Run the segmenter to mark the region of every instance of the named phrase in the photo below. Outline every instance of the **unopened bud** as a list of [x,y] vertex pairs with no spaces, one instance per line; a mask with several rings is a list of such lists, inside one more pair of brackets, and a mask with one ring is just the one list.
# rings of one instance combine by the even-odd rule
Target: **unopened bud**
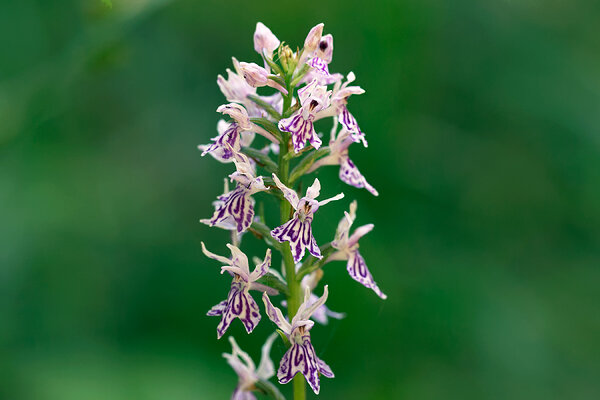
[[250,86],[255,87],[261,87],[267,85],[268,81],[268,72],[262,67],[254,63],[239,62],[240,68],[243,76],[246,81]]
[[304,53],[310,53],[314,52],[317,48],[321,39],[322,34],[324,25],[322,22],[311,29],[306,38],[304,44]]
[[257,22],[256,29],[254,35],[254,47],[257,52],[262,55],[265,51],[267,57],[271,58],[273,51],[279,47],[280,42],[270,29],[260,22]]
[[278,53],[279,59],[283,67],[286,71],[289,70],[290,66],[293,62],[294,57],[294,53],[288,45],[283,45],[279,47]]

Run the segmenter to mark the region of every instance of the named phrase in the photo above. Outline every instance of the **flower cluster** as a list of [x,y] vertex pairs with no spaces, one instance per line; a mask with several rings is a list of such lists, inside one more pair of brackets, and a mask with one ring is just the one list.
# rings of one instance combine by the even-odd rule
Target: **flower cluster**
[[[311,331],[316,321],[324,325],[330,318],[341,319],[345,314],[332,311],[325,305],[329,285],[324,285],[321,298],[314,293],[324,276],[325,266],[335,261],[346,261],[349,276],[384,299],[386,295],[380,290],[359,251],[359,239],[374,228],[371,223],[349,232],[356,217],[357,201],[351,201],[349,212],[345,212],[330,243],[319,245],[313,234],[313,220],[320,207],[332,201],[344,199],[343,192],[320,201],[321,183],[316,177],[304,192],[298,189],[303,178],[328,165],[339,165],[339,179],[354,188],[363,188],[377,197],[378,192],[365,178],[349,157],[349,147],[356,142],[367,148],[366,136],[348,109],[349,96],[365,93],[361,87],[352,85],[356,76],[351,72],[345,75],[329,72],[333,57],[333,36],[323,34],[323,23],[310,29],[302,48],[295,51],[279,39],[263,23],[258,23],[254,35],[254,48],[263,60],[260,64],[233,59],[233,70],[227,69],[227,80],[219,74],[217,83],[227,101],[216,110],[224,116],[217,124],[218,135],[208,144],[198,146],[203,156],[209,154],[218,161],[236,167],[229,175],[229,181],[235,185],[231,191],[226,179],[224,193],[215,199],[213,216],[199,221],[231,232],[230,258],[210,252],[202,242],[202,253],[221,264],[221,273],[227,272],[232,278],[227,298],[210,309],[206,315],[221,317],[217,327],[217,338],[222,338],[236,317],[250,334],[261,321],[261,309],[250,290],[262,292],[265,313],[276,326],[286,348],[276,374],[279,382],[284,384],[294,380],[294,399],[304,398],[304,378],[317,395],[320,390],[320,377],[334,378],[333,370],[318,355],[311,341]],[[229,337],[233,352],[224,356],[240,378],[232,399],[255,399],[253,392],[257,391],[277,399],[284,398],[269,380],[276,372],[268,354],[278,335],[274,333],[266,340],[258,369],[247,354],[241,350],[233,337]],[[252,258],[256,267],[250,272],[248,256],[241,250],[242,235],[247,232],[263,240],[268,247],[264,259]],[[260,196],[272,196],[280,202],[280,216],[275,224],[265,212]],[[327,118],[333,121],[328,145],[323,144],[323,136],[315,127],[315,122]],[[281,269],[272,266],[272,252],[281,253]],[[279,302],[286,312],[271,303],[274,296],[282,296]],[[261,92],[266,89],[273,91],[266,95]]]

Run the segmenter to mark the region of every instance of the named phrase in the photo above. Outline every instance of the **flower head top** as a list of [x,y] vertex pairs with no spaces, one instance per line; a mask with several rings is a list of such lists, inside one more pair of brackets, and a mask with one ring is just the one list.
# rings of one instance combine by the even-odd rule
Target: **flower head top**
[[280,130],[291,133],[294,150],[297,153],[304,148],[307,139],[313,147],[317,149],[321,146],[322,142],[315,132],[313,123],[318,112],[328,107],[330,102],[331,91],[328,91],[326,86],[318,84],[317,80],[314,80],[310,83],[297,91],[301,107],[293,114],[288,118],[281,119],[278,124]]
[[238,232],[243,232],[250,226],[254,218],[254,200],[251,196],[255,193],[268,190],[264,183],[262,176],[255,177],[255,169],[246,156],[240,153],[237,153],[232,150],[233,160],[236,166],[236,171],[230,175],[231,180],[237,183],[236,187],[233,191],[225,193],[218,197],[219,203],[216,205],[214,215],[209,219],[202,219],[201,222],[211,226],[219,226],[225,228],[235,226]]
[[285,186],[274,173],[273,179],[278,187],[282,192],[285,198],[291,205],[295,211],[291,220],[271,231],[272,237],[282,243],[286,241],[289,242],[295,263],[300,261],[304,255],[306,248],[314,256],[318,258],[322,257],[320,250],[312,233],[312,224],[313,216],[320,206],[327,204],[331,201],[338,200],[344,197],[343,192],[331,198],[320,201],[316,200],[320,192],[320,183],[318,179],[315,179],[312,185],[307,190],[305,197],[299,198],[295,191]]
[[207,315],[212,316],[222,316],[221,320],[217,328],[217,333],[219,340],[229,327],[234,318],[239,318],[248,333],[252,332],[261,319],[258,306],[252,297],[249,293],[250,289],[265,291],[269,291],[276,294],[275,290],[255,282],[268,272],[271,262],[271,249],[267,250],[264,261],[255,267],[254,271],[250,274],[247,256],[238,248],[230,244],[226,244],[232,255],[230,259],[213,253],[207,250],[202,241],[202,251],[208,257],[216,260],[224,264],[221,268],[221,273],[228,272],[233,276],[231,287],[226,300],[222,301],[213,307],[208,311]]
[[252,360],[246,352],[242,351],[233,337],[228,337],[232,347],[232,354],[223,353],[223,356],[238,376],[238,384],[232,396],[232,400],[255,400],[256,398],[252,393],[255,388],[256,381],[266,381],[272,377],[275,373],[274,366],[270,358],[270,351],[273,343],[277,336],[276,332],[268,337],[261,350],[261,360],[257,369]]
[[340,165],[339,178],[347,184],[359,188],[364,188],[374,195],[378,197],[378,191],[373,186],[369,184],[356,166],[349,157],[348,148],[355,141],[351,133],[344,128],[337,134],[338,135],[333,137],[329,144],[330,151],[328,155],[318,160],[309,168],[308,172],[312,172],[322,166],[327,165]]
[[330,256],[328,261],[339,260],[347,260],[347,271],[352,278],[366,287],[372,289],[377,295],[383,299],[388,297],[380,290],[367,267],[365,262],[359,251],[359,239],[365,235],[373,229],[374,225],[370,224],[364,225],[358,228],[350,236],[350,229],[356,217],[357,202],[353,201],[350,206],[350,212],[345,212],[345,215],[340,222],[337,229],[335,239],[331,244],[337,251]]
[[333,378],[334,374],[329,366],[317,356],[310,339],[310,329],[314,326],[314,322],[310,319],[317,309],[325,304],[328,296],[328,288],[326,284],[323,295],[316,301],[310,304],[310,290],[306,287],[304,301],[300,306],[296,314],[292,319],[291,323],[284,318],[281,310],[272,304],[267,294],[263,293],[263,299],[268,317],[285,333],[291,345],[281,361],[277,374],[279,382],[283,384],[287,383],[299,372],[304,375],[314,392],[318,395],[320,388],[319,373],[329,378]]

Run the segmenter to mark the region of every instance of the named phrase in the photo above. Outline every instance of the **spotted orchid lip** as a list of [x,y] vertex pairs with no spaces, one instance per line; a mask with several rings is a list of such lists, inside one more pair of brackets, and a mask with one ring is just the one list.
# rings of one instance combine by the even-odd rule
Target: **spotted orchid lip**
[[221,268],[222,272],[227,271],[231,273],[233,277],[227,299],[222,301],[210,309],[207,313],[208,316],[221,316],[221,320],[217,327],[217,335],[219,339],[225,334],[231,323],[235,318],[239,318],[248,333],[252,332],[259,322],[261,318],[258,306],[248,291],[252,288],[252,283],[259,279],[267,273],[271,264],[271,249],[267,250],[264,261],[260,264],[256,266],[253,272],[249,274],[247,256],[238,248],[232,245],[228,245],[233,256],[229,259],[215,254],[208,251],[202,243],[202,248],[205,255],[218,261],[227,264]]
[[322,142],[315,132],[313,123],[315,114],[311,111],[308,111],[308,116],[305,118],[303,114],[304,109],[300,109],[290,117],[279,121],[278,126],[280,130],[291,133],[293,146],[296,153],[300,152],[305,146],[307,139],[315,149],[321,148]]
[[295,211],[292,218],[281,226],[274,228],[271,232],[272,237],[280,243],[289,242],[295,264],[303,258],[306,250],[316,258],[322,258],[321,252],[312,233],[312,225],[313,217],[320,207],[328,202],[342,198],[344,194],[339,194],[329,199],[320,201],[315,201],[320,191],[320,183],[317,178],[307,190],[306,196],[299,199],[297,193],[284,185],[274,173],[273,178],[276,184]]
[[230,123],[225,131],[220,134],[216,137],[212,139],[213,143],[199,148],[203,149],[202,156],[211,153],[216,158],[221,161],[231,161],[233,157],[233,152],[241,150],[240,139],[240,128],[237,123]]
[[277,375],[279,382],[283,384],[288,383],[298,373],[304,375],[314,392],[318,395],[320,388],[320,374],[329,378],[335,377],[332,370],[324,361],[318,358],[310,339],[310,330],[314,324],[309,318],[324,304],[328,296],[328,288],[326,284],[323,295],[312,303],[310,288],[305,288],[304,299],[291,323],[284,319],[280,309],[272,305],[268,295],[263,293],[263,299],[268,316],[286,335],[291,345],[281,360]]

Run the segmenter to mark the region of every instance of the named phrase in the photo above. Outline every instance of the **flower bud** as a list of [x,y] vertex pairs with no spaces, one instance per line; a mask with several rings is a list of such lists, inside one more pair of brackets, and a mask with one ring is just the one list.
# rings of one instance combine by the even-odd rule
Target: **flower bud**
[[279,48],[278,54],[280,61],[282,65],[286,71],[289,70],[293,64],[295,69],[294,60],[294,54],[290,47],[288,45],[284,45]]
[[280,42],[270,29],[260,22],[257,22],[256,29],[254,35],[254,48],[258,53],[262,55],[266,52],[267,57],[271,58],[273,51],[279,47]]
[[314,52],[317,48],[321,39],[324,24],[320,23],[311,29],[306,38],[304,44],[304,53],[310,53]]
[[268,74],[267,70],[254,63],[239,62],[240,68],[243,76],[246,81],[250,86],[255,87],[260,87],[268,85]]

